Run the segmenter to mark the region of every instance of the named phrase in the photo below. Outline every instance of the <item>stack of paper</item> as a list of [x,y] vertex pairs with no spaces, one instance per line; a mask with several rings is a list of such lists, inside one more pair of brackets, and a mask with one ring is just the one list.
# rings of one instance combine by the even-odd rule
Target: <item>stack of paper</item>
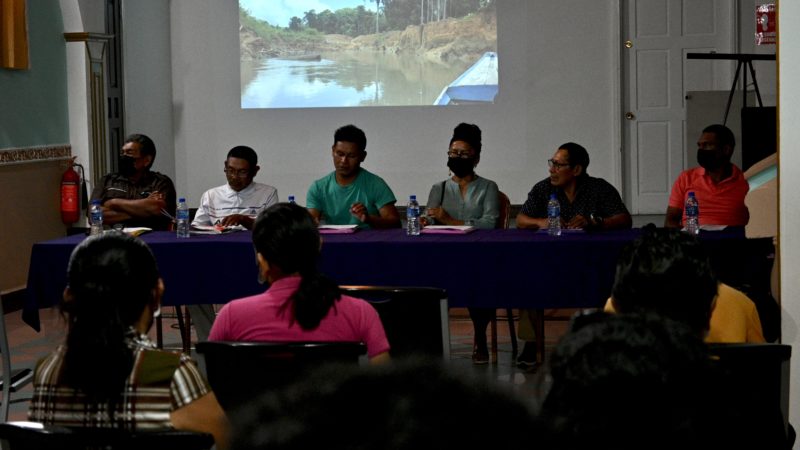
[[354,233],[357,229],[357,225],[319,225],[319,232],[322,234],[343,234]]
[[466,234],[471,232],[477,229],[473,226],[468,226],[464,225],[460,226],[454,225],[429,225],[422,228],[421,232],[424,234]]
[[239,231],[245,231],[246,229],[244,226],[240,225],[225,226],[219,225],[192,225],[190,232],[192,234],[222,234]]

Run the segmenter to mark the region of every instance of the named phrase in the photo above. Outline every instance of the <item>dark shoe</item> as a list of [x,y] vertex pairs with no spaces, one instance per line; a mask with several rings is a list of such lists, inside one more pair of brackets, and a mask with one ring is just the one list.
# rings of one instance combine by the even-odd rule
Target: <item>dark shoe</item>
[[521,353],[517,359],[517,366],[521,368],[529,368],[534,367],[537,363],[537,351],[535,342],[526,342]]
[[475,345],[473,351],[472,356],[472,360],[473,364],[478,365],[484,365],[489,363],[489,357],[488,350],[485,345],[483,346]]

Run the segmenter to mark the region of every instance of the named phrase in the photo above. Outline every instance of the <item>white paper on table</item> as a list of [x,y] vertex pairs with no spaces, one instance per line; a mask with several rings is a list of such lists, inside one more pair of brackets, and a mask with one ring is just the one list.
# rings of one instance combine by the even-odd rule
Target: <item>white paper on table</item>
[[466,234],[471,232],[477,229],[473,226],[461,225],[462,226],[454,225],[429,225],[422,228],[421,232],[425,234]]
[[358,225],[319,225],[319,232],[322,234],[343,234],[354,233],[357,229]]

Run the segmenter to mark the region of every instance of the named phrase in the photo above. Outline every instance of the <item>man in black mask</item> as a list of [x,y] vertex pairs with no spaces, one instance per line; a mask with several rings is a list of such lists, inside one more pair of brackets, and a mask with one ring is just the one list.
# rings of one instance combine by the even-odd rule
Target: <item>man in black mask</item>
[[749,185],[740,169],[730,161],[735,145],[735,139],[732,131],[723,125],[712,125],[705,128],[697,144],[697,161],[700,166],[683,171],[673,185],[666,213],[665,227],[681,227],[683,219],[684,207],[689,192],[694,192],[699,205],[699,225],[716,225],[745,226],[749,220],[749,212],[744,203],[744,199],[749,189]]
[[155,145],[149,137],[139,134],[132,134],[126,138],[119,157],[119,172],[106,175],[93,191],[91,200],[100,199],[103,208],[104,224],[112,225],[121,223],[127,226],[147,227],[157,230],[168,230],[172,221],[169,216],[174,215],[176,204],[176,192],[172,181],[165,175],[150,170],[156,155]]

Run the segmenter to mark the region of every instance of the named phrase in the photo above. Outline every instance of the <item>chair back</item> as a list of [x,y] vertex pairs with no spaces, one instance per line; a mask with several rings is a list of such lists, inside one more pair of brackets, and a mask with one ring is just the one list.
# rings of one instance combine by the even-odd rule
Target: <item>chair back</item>
[[28,422],[8,422],[0,424],[0,439],[8,444],[3,447],[13,450],[72,450],[92,448],[119,450],[147,449],[152,450],[172,450],[179,449],[193,450],[210,449],[214,444],[213,436],[209,434],[175,430],[132,431],[117,429],[95,428],[71,428]]
[[729,379],[727,386],[733,386],[731,395],[742,397],[740,405],[749,412],[755,411],[760,420],[779,422],[784,433],[788,433],[790,364],[791,346],[783,344],[709,344],[710,352]]
[[335,363],[358,364],[360,356],[366,353],[365,344],[350,342],[291,342],[285,343],[263,342],[233,342],[209,341],[196,344],[196,351],[204,358],[208,380],[220,404],[226,412],[232,411],[263,391],[278,389],[289,384],[324,364]]
[[450,351],[449,323],[447,294],[444,289],[427,287],[369,286],[340,286],[340,291],[344,294],[366,300],[375,308],[379,315],[391,347],[390,353],[392,357],[416,355],[440,356],[449,361]]
[[509,197],[505,193],[498,191],[499,214],[496,226],[496,228],[501,229],[508,229],[510,222],[510,215],[511,205]]

